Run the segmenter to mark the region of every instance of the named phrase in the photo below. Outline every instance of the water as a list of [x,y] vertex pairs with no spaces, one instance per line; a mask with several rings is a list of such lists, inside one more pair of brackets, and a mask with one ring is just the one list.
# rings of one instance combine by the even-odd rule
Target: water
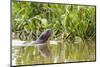
[[39,51],[39,50],[38,46],[29,46],[17,47],[13,47],[12,50],[12,64],[15,65],[20,65],[35,64],[41,64],[54,63],[69,62],[84,61],[92,61],[96,60],[95,57],[96,57],[95,54],[96,50],[95,52],[96,48],[95,50],[95,42],[91,41],[87,41],[73,42],[74,43],[70,42],[69,42],[61,40],[61,42],[60,42],[56,45],[48,45],[48,47],[52,55],[52,57],[45,57],[42,55],[41,54]]

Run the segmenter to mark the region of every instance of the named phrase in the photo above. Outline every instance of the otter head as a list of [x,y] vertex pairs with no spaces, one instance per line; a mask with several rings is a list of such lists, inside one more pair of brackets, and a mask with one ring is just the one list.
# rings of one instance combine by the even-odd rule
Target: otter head
[[44,34],[48,37],[50,37],[53,33],[53,31],[49,29],[45,31],[44,30]]

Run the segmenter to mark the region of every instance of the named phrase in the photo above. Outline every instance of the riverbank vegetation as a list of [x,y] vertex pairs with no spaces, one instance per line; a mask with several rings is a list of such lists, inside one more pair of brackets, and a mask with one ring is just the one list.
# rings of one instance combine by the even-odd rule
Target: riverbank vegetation
[[[49,47],[51,50],[51,52],[56,56],[54,57],[52,62],[50,59],[41,57],[41,56],[38,52],[38,51],[37,47],[21,47],[20,49],[16,47],[17,53],[18,53],[17,56],[16,63],[19,64],[33,64],[50,63],[54,63],[56,59],[56,61],[57,63],[64,62],[84,61],[91,61],[95,60],[95,56],[96,34],[96,7],[94,6],[85,5],[63,4],[56,4],[44,3],[26,2],[17,2],[14,0],[12,0],[12,24],[11,22],[12,29],[11,29],[13,34],[12,35],[13,38],[12,39],[26,40],[30,41],[31,40],[35,40],[39,37],[42,32],[48,29],[49,29],[53,30],[53,34],[50,39],[50,40],[54,40],[61,41],[58,45],[49,46]],[[14,49],[13,51],[15,51]],[[44,61],[41,61],[42,60]]]

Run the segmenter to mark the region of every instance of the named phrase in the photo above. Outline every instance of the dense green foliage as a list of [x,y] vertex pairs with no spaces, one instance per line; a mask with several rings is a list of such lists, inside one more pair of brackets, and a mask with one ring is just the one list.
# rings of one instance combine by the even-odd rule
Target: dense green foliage
[[54,32],[53,39],[56,38],[60,38],[63,32],[63,35],[64,39],[68,38],[67,36],[70,34],[69,38],[75,38],[73,37],[77,36],[83,39],[87,39],[88,41],[88,39],[92,40],[94,39],[95,41],[96,31],[96,25],[95,6],[89,6],[73,5],[58,4],[54,4],[44,3],[46,4],[41,3],[25,2],[17,2],[13,0],[12,5],[12,30],[15,34],[16,32],[16,37],[19,38],[23,40],[30,40],[35,39],[39,36],[41,32],[47,29],[52,29]]

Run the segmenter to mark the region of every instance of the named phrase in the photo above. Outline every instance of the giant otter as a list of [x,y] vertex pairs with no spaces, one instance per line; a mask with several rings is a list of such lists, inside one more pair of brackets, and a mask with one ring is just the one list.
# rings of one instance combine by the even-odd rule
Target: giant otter
[[49,37],[51,36],[53,32],[51,32],[53,31],[49,29],[45,31],[44,31],[40,36],[34,43],[35,44],[39,44],[47,42]]
[[[51,57],[52,55],[50,49],[48,47],[48,43],[46,43],[51,35],[52,35],[53,31],[49,29],[45,31],[40,35],[40,37],[33,43],[36,44],[37,44],[39,51],[40,52],[42,56],[47,57]],[[38,44],[42,44],[43,45],[38,45]]]

